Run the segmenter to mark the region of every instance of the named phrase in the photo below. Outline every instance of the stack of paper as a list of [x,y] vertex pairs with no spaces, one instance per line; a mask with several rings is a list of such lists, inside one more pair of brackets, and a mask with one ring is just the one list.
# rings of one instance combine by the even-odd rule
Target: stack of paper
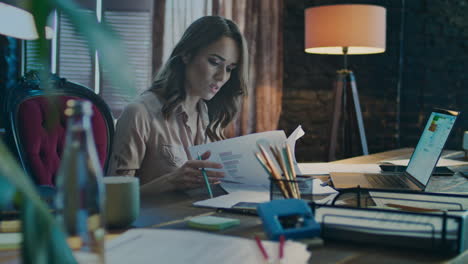
[[[106,247],[106,262],[116,264],[123,263],[127,264],[152,263],[170,263],[175,264],[179,263],[184,264],[191,263],[216,264],[221,263],[225,264],[252,263],[263,263],[263,258],[254,240],[242,238],[232,237],[194,231],[161,230],[155,229],[131,229],[115,239],[109,242]],[[307,263],[311,253],[307,251],[306,245],[291,241],[286,241],[284,249],[284,256],[283,263]],[[278,260],[279,246],[277,242],[263,241],[263,244],[271,260]]]
[[298,165],[301,173],[304,175],[327,175],[331,172],[350,172],[371,173],[380,173],[381,170],[378,164],[346,164],[324,163],[299,163]]
[[[436,166],[438,167],[442,167],[457,166],[468,165],[468,162],[464,161],[441,158],[438,161]],[[392,160],[384,160],[379,163],[384,164],[390,164],[394,165],[407,166],[409,161],[409,159],[394,159]]]
[[[215,208],[230,208],[234,205],[241,202],[255,203],[259,203],[268,202],[270,199],[270,194],[269,189],[265,186],[249,185],[245,184],[227,183],[223,183],[222,186],[229,194],[224,195],[220,196],[210,199],[199,201],[192,204],[195,206]],[[312,195],[330,195],[338,193],[336,190],[327,185],[322,187],[323,182],[318,179],[312,179]],[[320,203],[324,203],[328,201],[332,198],[321,201],[314,201]]]

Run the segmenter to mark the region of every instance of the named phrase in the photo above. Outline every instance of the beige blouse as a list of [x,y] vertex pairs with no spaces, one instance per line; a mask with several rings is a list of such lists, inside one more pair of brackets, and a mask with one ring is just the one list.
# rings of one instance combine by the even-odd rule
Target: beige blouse
[[209,122],[207,105],[201,100],[198,105],[199,112],[196,131],[192,131],[187,123],[188,115],[185,109],[181,106],[176,109],[174,114],[171,115],[167,121],[162,114],[163,99],[152,92],[147,91],[142,94],[132,103],[128,105],[118,120],[107,175],[117,175],[117,170],[134,170],[136,175],[140,180],[140,184],[144,184],[154,180],[170,172],[183,165],[187,160],[192,159],[188,150],[189,146],[208,143],[208,138],[205,132]]

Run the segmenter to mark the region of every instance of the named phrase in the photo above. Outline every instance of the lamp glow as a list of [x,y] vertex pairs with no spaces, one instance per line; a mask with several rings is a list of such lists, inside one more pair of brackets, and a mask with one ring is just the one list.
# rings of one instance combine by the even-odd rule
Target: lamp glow
[[305,11],[305,52],[310,53],[344,55],[343,47],[347,47],[347,54],[371,54],[384,52],[386,47],[386,8],[379,6],[371,5],[346,4],[348,5],[332,5],[307,8]]

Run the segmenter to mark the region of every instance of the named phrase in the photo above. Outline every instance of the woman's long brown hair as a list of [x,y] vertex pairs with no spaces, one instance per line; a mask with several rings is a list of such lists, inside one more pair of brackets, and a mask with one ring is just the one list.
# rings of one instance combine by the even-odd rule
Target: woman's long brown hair
[[168,60],[161,69],[155,78],[149,90],[166,99],[162,109],[163,115],[167,119],[173,112],[186,98],[186,93],[184,85],[185,81],[185,64],[183,61],[183,56],[195,56],[199,50],[208,46],[222,37],[230,37],[236,42],[241,55],[237,66],[231,73],[230,78],[213,98],[206,102],[210,121],[206,131],[209,138],[213,141],[224,139],[223,130],[236,116],[241,106],[242,101],[242,97],[247,95],[248,63],[248,54],[246,42],[236,24],[231,20],[218,16],[205,16],[195,21],[187,28],[182,37],[173,50]]

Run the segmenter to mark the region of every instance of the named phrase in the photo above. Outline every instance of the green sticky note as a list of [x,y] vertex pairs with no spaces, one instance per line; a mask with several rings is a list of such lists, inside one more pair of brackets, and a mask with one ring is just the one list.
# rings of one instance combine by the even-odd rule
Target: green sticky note
[[226,229],[230,227],[235,226],[240,224],[240,220],[238,219],[229,218],[212,216],[198,216],[200,217],[195,217],[190,219],[188,222],[188,226],[195,228],[209,230],[221,230]]

